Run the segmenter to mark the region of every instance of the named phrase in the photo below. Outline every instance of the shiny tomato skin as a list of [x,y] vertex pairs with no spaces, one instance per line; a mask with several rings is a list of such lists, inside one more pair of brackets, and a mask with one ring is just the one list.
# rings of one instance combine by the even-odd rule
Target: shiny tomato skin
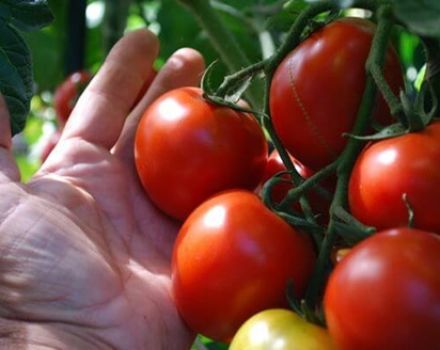
[[431,350],[440,350],[440,237],[430,232],[406,228],[399,228],[382,231],[368,238],[353,248],[337,266],[331,275],[325,292],[324,303],[325,313],[330,334],[338,347],[342,350],[412,350],[416,349]]
[[[366,81],[365,66],[375,28],[374,24],[366,19],[356,18],[344,18],[335,21],[318,30],[287,55],[277,68],[271,83],[270,96],[270,109],[274,127],[287,150],[304,165],[314,170],[318,170],[337,158],[346,144],[346,138],[341,134],[351,131],[354,124]],[[390,47],[387,54],[385,66],[385,76],[392,90],[397,94],[403,85],[401,66],[394,50]],[[374,117],[379,121],[388,124],[392,119],[382,97],[378,102]]]
[[151,199],[162,211],[179,220],[184,220],[192,210],[213,194],[231,188],[254,189],[261,179],[267,159],[268,148],[263,131],[254,117],[250,115],[212,104],[203,99],[201,90],[193,87],[185,87],[168,92],[158,99],[147,109],[138,126],[135,142],[135,162],[142,185]]
[[368,146],[357,159],[350,178],[348,196],[350,209],[353,215],[362,222],[375,227],[379,230],[389,228],[408,225],[408,209],[402,197],[406,193],[408,202],[414,212],[414,226],[421,229],[440,233],[440,122],[434,122],[422,131],[408,134],[374,143]]
[[320,327],[306,321],[290,310],[286,309],[269,309],[258,313],[246,321],[239,329],[232,341],[229,350],[332,350],[336,350],[332,340],[326,329]]
[[92,79],[92,75],[88,71],[82,70],[73,73],[67,77],[55,91],[54,96],[54,107],[57,118],[60,125],[64,126],[70,115],[80,95],[86,86],[90,81]]
[[172,288],[177,308],[190,329],[216,340],[228,342],[242,323],[254,314],[268,308],[287,307],[285,293],[288,280],[292,281],[297,295],[301,297],[311,274],[316,256],[312,242],[308,236],[296,230],[264,206],[260,198],[254,193],[243,190],[234,190],[221,193],[206,201],[193,212],[184,223],[177,237],[174,248],[172,262]]

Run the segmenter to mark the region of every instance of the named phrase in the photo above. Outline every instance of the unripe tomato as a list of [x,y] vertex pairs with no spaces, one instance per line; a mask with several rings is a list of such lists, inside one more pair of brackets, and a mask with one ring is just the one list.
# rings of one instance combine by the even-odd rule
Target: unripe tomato
[[85,71],[79,71],[73,73],[66,78],[63,82],[56,90],[54,96],[54,107],[58,121],[62,127],[65,124],[69,117],[80,95],[86,86],[91,80],[92,76],[89,72]]
[[429,232],[406,228],[399,228],[380,232],[366,239],[352,249],[336,267],[330,276],[324,299],[325,314],[330,334],[338,347],[342,350],[440,350],[440,237]]
[[176,305],[182,317],[191,329],[216,340],[229,341],[243,322],[256,313],[268,308],[287,307],[286,290],[289,281],[293,282],[296,296],[301,297],[312,271],[316,256],[311,238],[296,230],[267,208],[256,194],[242,190],[235,190],[219,194],[206,201],[193,212],[184,223],[177,237],[174,248],[172,262],[172,289]]
[[[375,28],[374,24],[366,19],[354,18],[344,18],[335,21],[318,30],[287,55],[278,67],[271,82],[270,97],[270,111],[275,129],[287,150],[304,165],[316,171],[337,158],[346,144],[346,138],[341,134],[351,131],[354,124],[366,81],[365,65],[369,52]],[[390,47],[387,53],[384,71],[385,77],[393,91],[397,94],[403,85],[401,67],[395,51]],[[374,117],[383,123],[389,123],[391,119],[388,108],[382,99],[379,99]]]
[[243,324],[235,335],[228,350],[336,350],[332,340],[326,329],[320,327],[306,321],[292,311],[285,309],[270,309],[261,312],[253,316]]
[[203,97],[200,88],[185,87],[168,92],[155,101],[146,111],[138,126],[135,142],[135,163],[142,185],[151,199],[162,211],[179,220],[185,219],[191,211],[213,194],[227,189],[236,188],[254,189],[261,179],[267,159],[267,144],[263,131],[253,116],[207,102]]

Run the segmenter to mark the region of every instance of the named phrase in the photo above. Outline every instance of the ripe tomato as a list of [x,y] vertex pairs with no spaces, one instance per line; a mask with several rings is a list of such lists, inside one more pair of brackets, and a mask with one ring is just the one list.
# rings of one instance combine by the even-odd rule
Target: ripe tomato
[[349,204],[352,214],[362,222],[380,229],[408,225],[408,210],[402,196],[406,192],[408,201],[414,212],[414,225],[418,228],[440,233],[440,122],[435,122],[422,131],[382,141],[372,144],[363,151],[357,160],[352,172],[349,184]]
[[137,170],[141,181],[146,191],[154,203],[163,211],[173,217],[181,220],[185,219],[192,210],[210,196],[220,191],[232,188],[254,189],[260,180],[267,160],[267,144],[263,132],[255,118],[248,114],[237,112],[231,109],[212,104],[203,99],[201,90],[197,88],[185,87],[168,92],[157,100],[147,109],[138,126],[135,143],[135,158]]
[[284,309],[270,309],[261,312],[253,316],[243,324],[235,335],[228,350],[267,350],[271,349],[284,350],[334,350],[336,349],[326,329],[320,327],[306,321],[290,310]]
[[54,96],[54,106],[57,118],[61,126],[65,124],[69,117],[75,105],[77,100],[87,84],[91,81],[92,76],[89,72],[85,71],[78,71],[68,76],[60,86],[56,90]]
[[[274,149],[271,153],[267,161],[266,167],[262,179],[262,184],[263,184],[277,173],[287,170],[278,152]],[[322,215],[324,223],[328,218],[328,213],[331,201],[330,198],[325,198],[322,194],[312,190],[309,195],[309,198],[312,209],[316,212]],[[271,198],[275,203],[279,203],[284,199],[288,192],[294,186],[290,183],[286,182],[281,182],[273,186],[271,193]],[[293,157],[290,156],[296,170],[304,179],[306,179],[314,174],[315,172],[306,167]],[[332,193],[335,185],[327,181],[323,184],[330,193]],[[297,201],[293,206],[293,210],[300,211],[301,209],[299,204]],[[288,179],[291,177],[287,174],[282,177]]]
[[314,247],[309,237],[293,228],[266,207],[256,194],[243,190],[234,190],[219,194],[206,201],[193,212],[184,223],[177,237],[173,253],[172,266],[172,288],[177,307],[182,317],[191,329],[216,340],[229,341],[242,323],[254,314],[265,309],[287,306],[285,291],[288,281],[292,281],[298,297],[302,295],[312,271],[315,259]]
[[331,275],[325,292],[324,307],[330,334],[341,350],[411,350],[415,349],[432,350],[440,350],[440,237],[429,232],[406,228],[400,228],[380,232],[368,238],[353,248],[337,266]]
[[[351,130],[354,124],[364,88],[366,78],[365,65],[375,28],[370,21],[358,18],[344,18],[333,22],[317,31],[286,56],[275,72],[271,85],[270,96],[270,110],[275,129],[287,150],[302,163],[312,169],[317,170],[335,160],[344,148],[347,140],[341,134]],[[403,85],[403,80],[399,61],[394,51],[390,48],[387,55],[385,67],[385,77],[396,94]],[[391,122],[389,111],[382,98],[376,109],[375,118],[382,122]]]

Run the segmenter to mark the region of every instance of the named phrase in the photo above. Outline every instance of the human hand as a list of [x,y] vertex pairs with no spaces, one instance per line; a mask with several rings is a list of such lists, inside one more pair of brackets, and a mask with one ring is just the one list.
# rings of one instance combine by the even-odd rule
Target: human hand
[[26,185],[19,182],[19,174],[11,150],[11,140],[8,114],[4,101],[0,100],[0,348],[61,349],[121,349],[134,350],[185,349],[190,347],[193,337],[179,317],[170,294],[170,258],[172,246],[178,228],[177,223],[164,216],[152,206],[139,183],[134,166],[133,147],[135,129],[145,107],[161,93],[176,87],[197,84],[204,67],[203,60],[197,52],[184,48],[175,53],[162,69],[140,103],[130,113],[130,108],[148,75],[158,50],[157,39],[149,32],[143,30],[129,33],[114,47],[100,71],[85,90],[64,129],[60,141],[36,175]]

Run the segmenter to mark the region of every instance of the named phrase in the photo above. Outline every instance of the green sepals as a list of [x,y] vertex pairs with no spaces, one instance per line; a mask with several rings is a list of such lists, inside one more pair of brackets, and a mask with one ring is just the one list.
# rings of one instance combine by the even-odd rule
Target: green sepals
[[368,135],[356,135],[348,133],[344,133],[343,135],[357,140],[368,141],[377,141],[391,138],[403,135],[409,132],[407,127],[406,127],[399,122],[399,123],[392,124],[382,129],[378,132],[374,134]]
[[393,11],[396,17],[400,20],[413,32],[420,35],[435,38],[440,38],[440,0],[426,0],[422,1],[408,0],[391,0],[393,7]]
[[241,99],[242,95],[246,92],[252,81],[252,76],[249,76],[242,80],[235,85],[232,90],[231,93],[226,94],[225,99],[227,101],[235,104],[236,103]]
[[218,64],[218,60],[216,60],[209,64],[208,66],[205,70],[201,79],[201,88],[206,95],[214,95],[216,90],[216,87],[214,86],[212,77],[214,73],[214,69],[217,64]]

